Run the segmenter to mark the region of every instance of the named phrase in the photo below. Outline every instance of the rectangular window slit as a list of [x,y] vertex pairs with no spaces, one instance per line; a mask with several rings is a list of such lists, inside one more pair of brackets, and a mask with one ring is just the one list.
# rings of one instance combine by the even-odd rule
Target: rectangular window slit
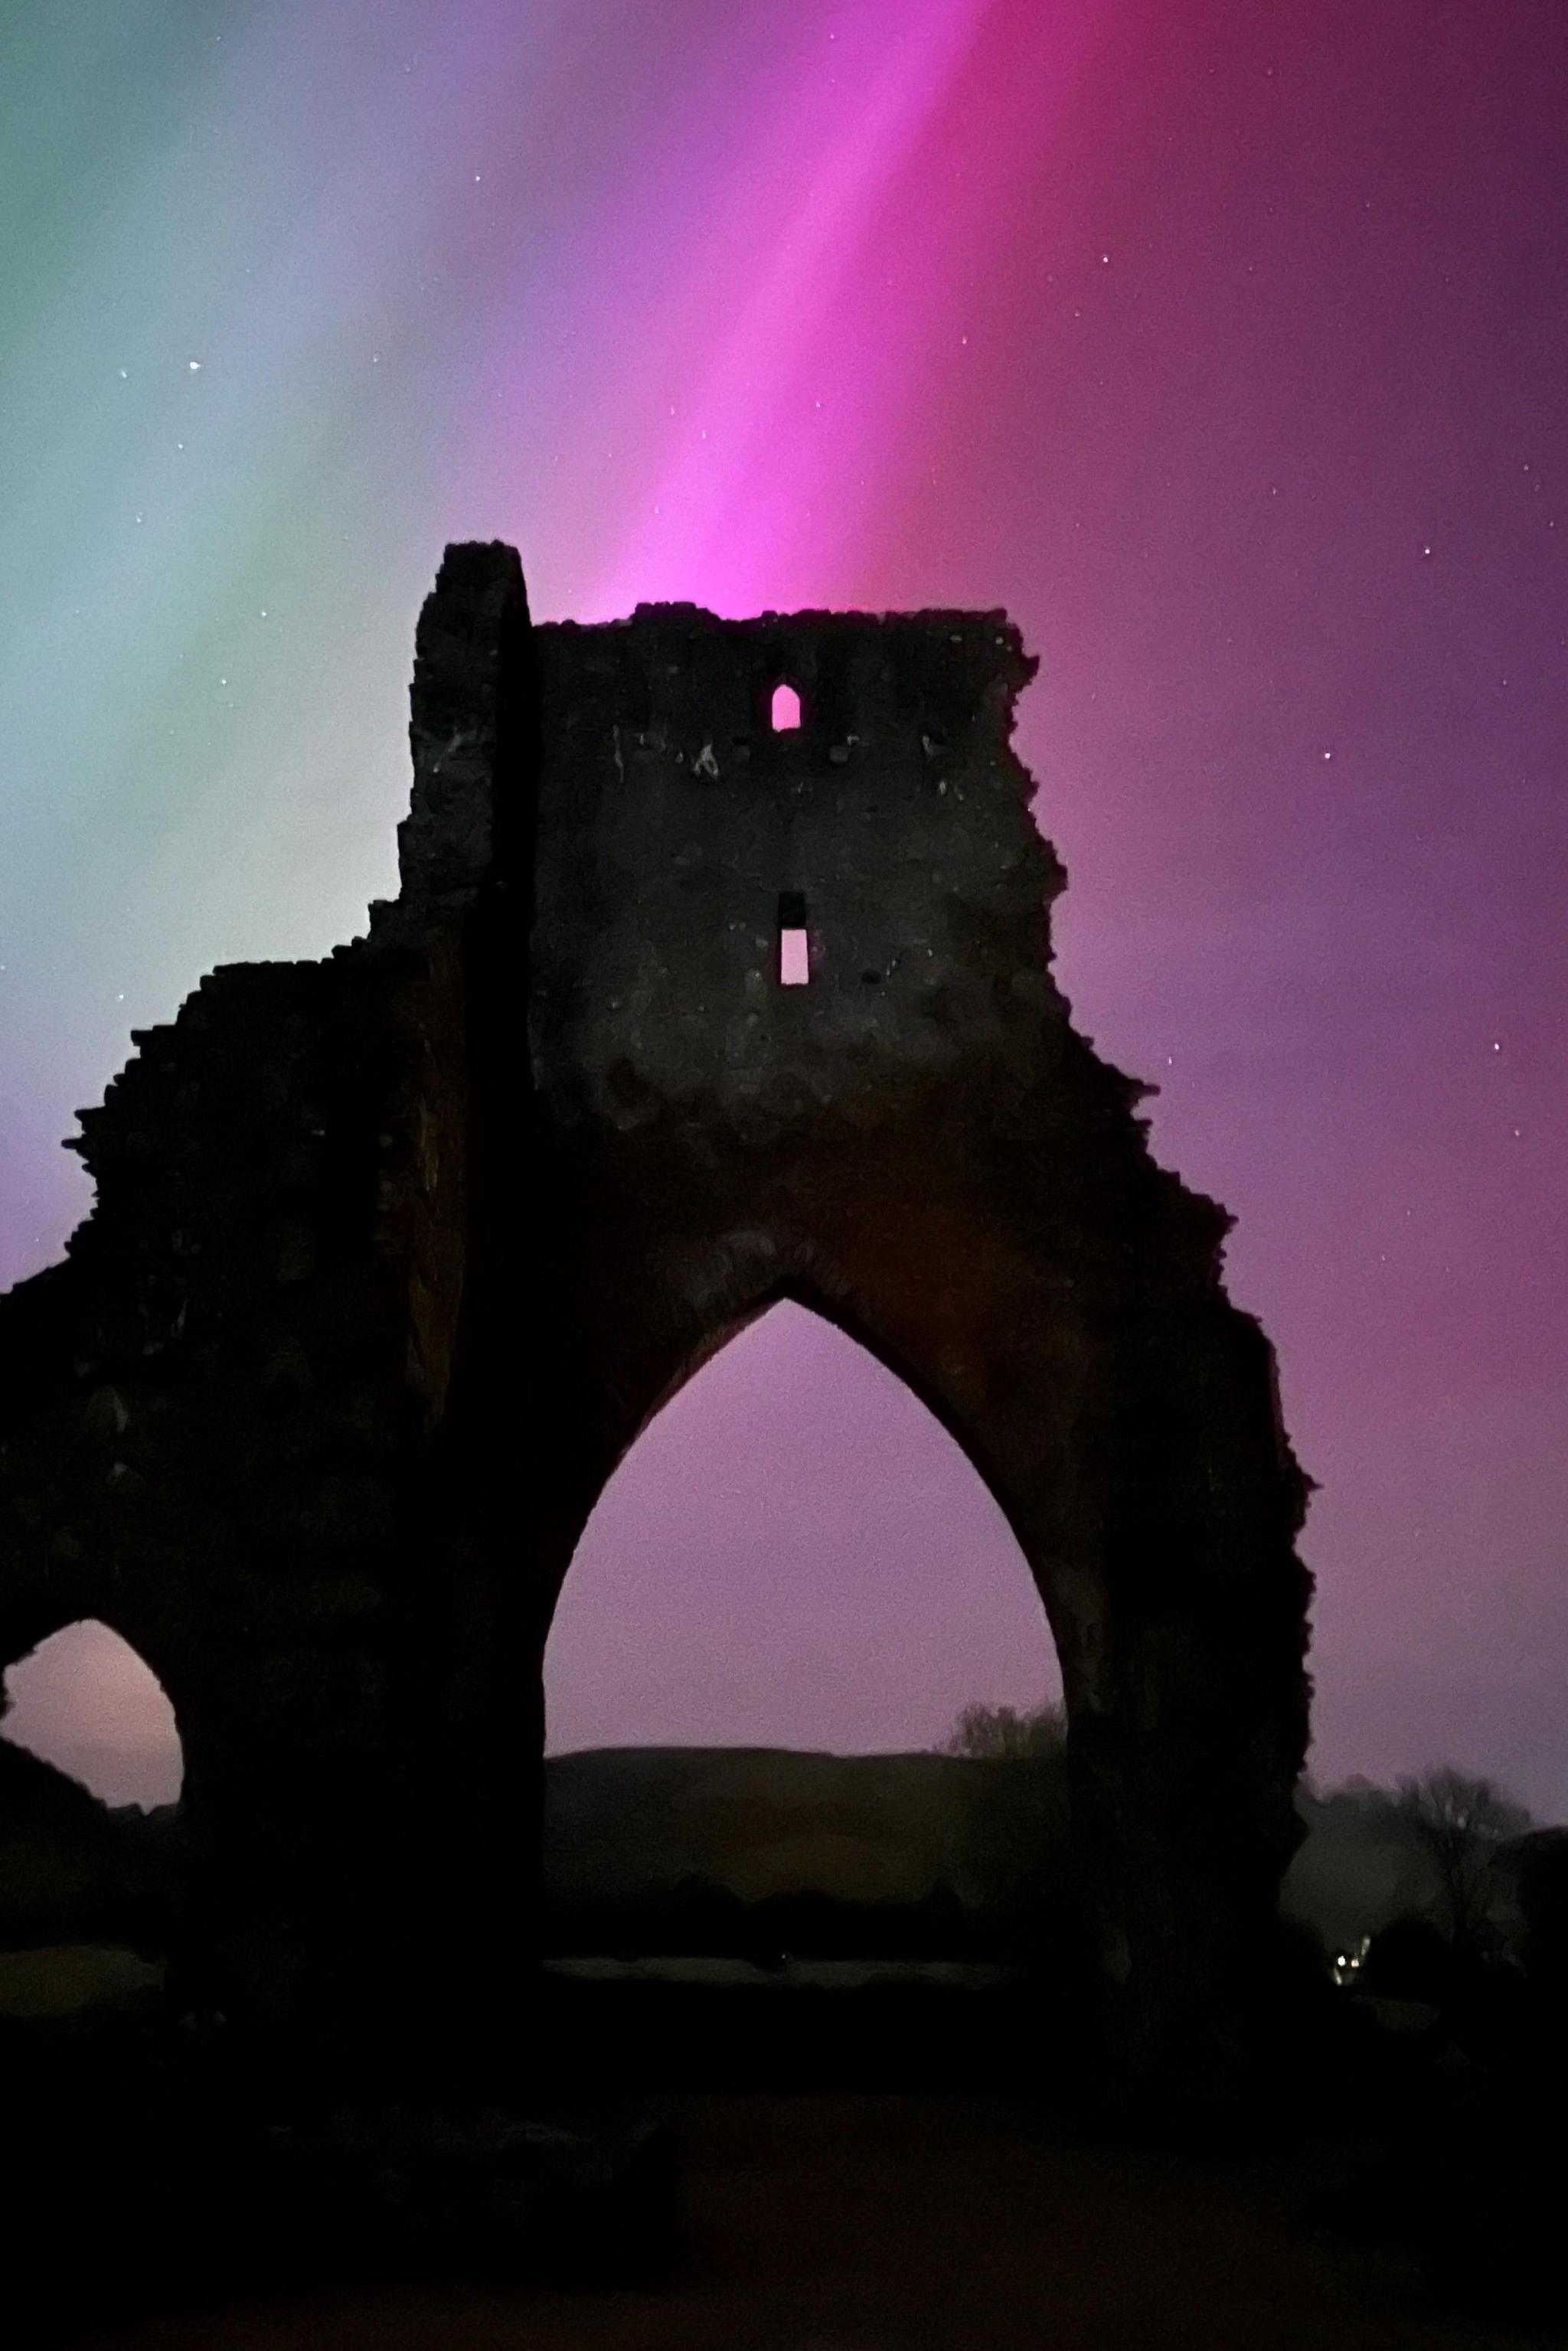
[[779,903],[779,983],[785,986],[802,986],[810,982],[810,950],[805,896],[800,892],[780,893]]

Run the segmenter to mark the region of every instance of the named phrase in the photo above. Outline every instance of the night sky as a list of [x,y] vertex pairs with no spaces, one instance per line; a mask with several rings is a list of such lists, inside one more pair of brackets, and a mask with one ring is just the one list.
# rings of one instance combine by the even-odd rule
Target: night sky
[[[1293,1442],[1320,1487],[1302,1546],[1316,1576],[1317,1773],[1384,1775],[1441,1759],[1497,1772],[1544,1814],[1568,1818],[1568,1243],[1564,1237],[1568,601],[1568,52],[1559,0],[50,0],[0,28],[5,271],[0,333],[0,1282],[50,1261],[88,1199],[61,1139],[129,1051],[219,961],[322,953],[393,888],[413,619],[447,538],[503,536],[521,548],[537,614],[599,619],[668,596],[738,615],[768,606],[1008,605],[1043,666],[1019,707],[1019,743],[1071,881],[1055,918],[1059,974],[1081,1025],[1113,1061],[1157,1082],[1155,1152],[1238,1214],[1229,1286],[1274,1338]],[[549,1662],[552,1742],[750,1740],[873,1749],[928,1742],[970,1697],[1027,1698],[1052,1686],[1042,1620],[1006,1525],[968,1466],[893,1379],[820,1323],[782,1309],[710,1364],[655,1424],[606,1494],[569,1584]],[[80,1652],[32,1716],[62,1753],[114,1748],[120,1792],[159,1792],[144,1700]]]

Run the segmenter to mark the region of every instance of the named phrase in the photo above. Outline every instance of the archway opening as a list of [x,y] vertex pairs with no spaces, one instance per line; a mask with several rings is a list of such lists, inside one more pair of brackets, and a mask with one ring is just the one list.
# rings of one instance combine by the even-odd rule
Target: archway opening
[[61,1629],[13,1665],[5,1676],[0,1736],[74,1780],[106,1805],[152,1811],[178,1802],[183,1779],[183,1753],[172,1706],[151,1668],[129,1644],[100,1621],[88,1618]]
[[[606,1485],[566,1579],[547,1648],[546,1948],[556,1969],[658,1964],[662,1969],[766,1966],[819,1984],[844,1968],[992,1969],[1021,1956],[996,1913],[987,1872],[998,1823],[991,1797],[1009,1768],[994,1758],[946,1751],[967,1708],[1059,1721],[1061,1678],[1044,1609],[1016,1535],[967,1454],[901,1379],[831,1322],[786,1302],[741,1330],[664,1405]],[[1065,1868],[1065,1758],[1048,1735],[1030,1787],[1045,1777],[1061,1802],[1056,1863]]]
[[183,1863],[183,1816],[177,1808],[184,1772],[182,1742],[169,1698],[147,1665],[121,1637],[96,1619],[75,1622],[44,1641],[5,1672],[0,1729],[0,2017],[86,2020],[147,2011],[160,2000]]

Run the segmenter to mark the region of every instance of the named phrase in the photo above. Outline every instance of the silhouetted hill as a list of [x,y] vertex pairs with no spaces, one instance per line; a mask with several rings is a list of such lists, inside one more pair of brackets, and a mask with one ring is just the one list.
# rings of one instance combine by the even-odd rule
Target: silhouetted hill
[[178,1833],[175,1807],[156,1813],[105,1806],[68,1775],[5,1739],[0,1739],[0,1944],[21,1945],[99,1939],[155,1946],[162,1938],[174,1868]]
[[963,1848],[967,1786],[976,1769],[968,1761],[924,1753],[849,1756],[778,1749],[631,1748],[588,1750],[551,1759],[547,1768],[546,1878],[556,1899],[632,1897],[700,1876],[747,1901],[805,1891],[860,1901],[917,1901],[943,1883],[968,1900]]
[[994,1902],[995,1872],[978,1828],[982,1796],[1011,1791],[1017,1765],[921,1752],[850,1756],[784,1749],[628,1749],[588,1750],[550,1760],[547,1771],[545,1869],[554,1949],[723,1953],[791,1950],[803,1956],[984,1956],[1015,1938]]

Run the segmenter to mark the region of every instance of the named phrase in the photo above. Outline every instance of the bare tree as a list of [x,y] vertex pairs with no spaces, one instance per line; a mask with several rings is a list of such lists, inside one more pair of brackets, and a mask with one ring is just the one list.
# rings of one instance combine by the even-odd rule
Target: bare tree
[[1061,1706],[1048,1702],[1028,1710],[980,1702],[967,1706],[938,1751],[969,1761],[963,1849],[967,1875],[1004,1945],[1024,1951],[1039,1951],[1062,1940],[1072,1886],[1066,1768],[1066,1719]]
[[1488,1780],[1445,1767],[1399,1780],[1394,1810],[1427,1854],[1437,1877],[1454,1944],[1472,1950],[1483,1948],[1488,1940],[1490,1914],[1496,1889],[1496,1865],[1500,1849],[1508,1840],[1523,1834],[1533,1825],[1528,1810]]
[[1059,1703],[1048,1701],[1024,1712],[1009,1706],[977,1702],[964,1708],[953,1730],[937,1750],[948,1755],[993,1760],[1058,1756],[1065,1748],[1066,1715]]

